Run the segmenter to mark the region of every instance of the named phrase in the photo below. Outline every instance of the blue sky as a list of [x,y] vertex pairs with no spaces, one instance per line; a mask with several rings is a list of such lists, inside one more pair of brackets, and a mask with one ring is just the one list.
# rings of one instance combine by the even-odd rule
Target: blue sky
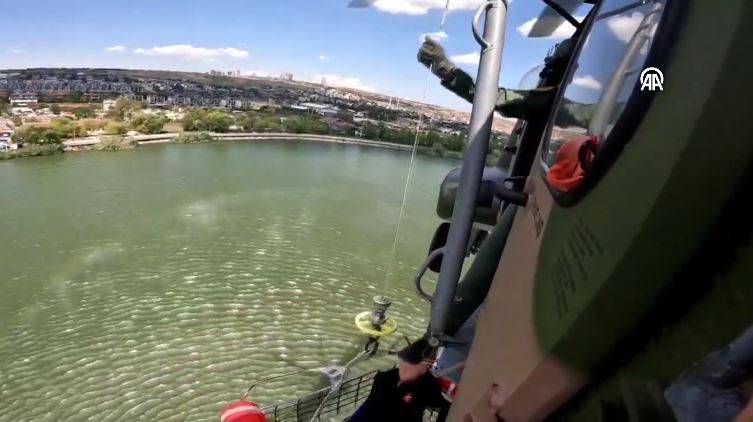
[[[290,71],[297,79],[318,80],[325,74],[330,83],[364,88],[421,101],[427,72],[415,59],[421,33],[435,32],[440,22],[444,0],[377,0],[373,8],[361,9],[346,8],[348,0],[131,0],[127,1],[39,0],[32,3],[9,1],[3,5],[3,34],[0,40],[0,69],[32,67],[107,67],[201,71],[214,69],[276,74]],[[561,38],[529,39],[522,34],[526,23],[538,15],[543,3],[532,0],[514,0],[510,8],[501,85],[515,88],[525,72],[540,63],[549,48]],[[470,31],[471,10],[478,0],[451,0],[451,9],[445,28],[448,37],[442,40],[450,55],[462,55],[479,51]],[[454,97],[433,80],[426,101],[463,110],[470,109],[463,101]],[[475,77],[476,67],[471,64],[459,64]]]

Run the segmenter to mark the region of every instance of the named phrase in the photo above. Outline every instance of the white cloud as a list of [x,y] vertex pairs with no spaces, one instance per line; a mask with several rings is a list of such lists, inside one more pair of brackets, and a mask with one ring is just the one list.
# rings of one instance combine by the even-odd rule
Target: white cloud
[[330,61],[331,59],[331,57],[327,55],[321,54],[318,57],[320,61]]
[[628,43],[640,25],[644,18],[643,14],[639,12],[634,12],[629,15],[619,15],[611,17],[607,21],[607,25],[614,35],[623,42]]
[[427,37],[431,38],[433,40],[438,42],[448,38],[448,34],[446,32],[442,31],[437,31],[439,32],[425,33],[421,34],[419,37],[419,42],[424,42]]
[[19,49],[12,49],[8,51],[12,54],[19,54],[23,53],[23,50]]
[[601,90],[603,85],[592,76],[588,75],[585,76],[577,77],[573,79],[573,84],[587,89],[596,90]]
[[[541,38],[563,39],[571,37],[574,33],[576,29],[568,22],[562,19],[562,22],[555,30],[552,34],[547,37],[543,37]],[[539,18],[532,18],[522,24],[516,28],[522,35],[527,37]],[[575,19],[582,22],[585,17],[581,16],[579,17],[575,17]]]
[[480,52],[472,52],[470,53],[451,56],[451,60],[456,63],[460,64],[464,64],[477,65],[480,59]]
[[310,78],[310,81],[316,83],[323,83],[326,85],[337,87],[349,88],[372,92],[376,92],[376,88],[370,85],[363,83],[359,78],[342,76],[333,74],[325,74],[323,75],[317,75]]
[[[438,9],[443,10],[447,0],[374,0],[372,6],[381,11],[393,14],[424,15],[432,9]],[[450,0],[449,10],[471,10],[477,8],[484,0]]]
[[184,44],[176,44],[178,45],[156,46],[148,49],[140,48],[135,49],[134,53],[151,56],[172,57],[188,60],[209,60],[223,58],[229,58],[238,59],[247,57],[249,55],[248,51],[231,47],[217,48],[193,47],[195,46]]
[[117,45],[119,46],[112,46],[105,48],[105,51],[108,52],[112,52],[116,53],[123,52],[127,51],[125,46],[121,46]]

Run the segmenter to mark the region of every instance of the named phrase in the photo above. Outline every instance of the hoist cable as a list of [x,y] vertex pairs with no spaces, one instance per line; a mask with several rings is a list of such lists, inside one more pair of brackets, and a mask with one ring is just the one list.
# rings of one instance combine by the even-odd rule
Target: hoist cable
[[[432,78],[433,62],[429,67],[429,72],[426,79],[421,102],[423,106],[416,125],[416,129],[408,170],[405,181],[400,209],[398,216],[393,239],[390,256],[382,290],[386,291],[393,271],[394,263],[396,259],[397,247],[406,204],[413,173],[421,129],[426,109],[426,101],[428,94],[429,85]],[[448,13],[451,0],[447,0],[442,15],[439,27],[437,32],[443,31]]]

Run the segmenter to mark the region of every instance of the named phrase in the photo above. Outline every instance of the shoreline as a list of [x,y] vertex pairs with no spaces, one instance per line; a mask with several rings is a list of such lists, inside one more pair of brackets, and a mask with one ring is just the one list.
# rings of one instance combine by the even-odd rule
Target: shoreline
[[[284,140],[318,142],[348,145],[354,145],[404,151],[411,151],[414,145],[400,144],[391,142],[374,140],[345,136],[294,133],[278,132],[237,132],[227,133],[205,132],[171,132],[162,134],[150,135],[121,136],[123,144],[108,149],[107,141],[119,135],[92,136],[83,138],[63,140],[55,149],[50,145],[39,146],[35,145],[17,150],[4,152],[6,156],[0,156],[0,160],[65,153],[98,150],[107,150],[114,151],[150,145],[180,143],[175,140],[182,135],[197,135],[201,133],[206,133],[211,139],[203,142],[222,141],[231,141]],[[432,157],[459,160],[463,158],[450,155],[436,155],[430,148],[419,146],[416,154]],[[35,153],[28,153],[33,149],[41,149]],[[104,143],[104,148],[99,147]]]
[[[279,132],[248,132],[218,133],[208,132],[208,135],[215,140],[297,140],[332,143],[367,146],[410,151],[413,146],[382,141],[377,141],[360,138],[330,135],[302,134]],[[168,143],[172,143],[174,139],[181,134],[176,133],[168,133],[170,134],[152,135],[144,135],[129,137],[140,146],[145,145]],[[184,132],[187,133],[199,133],[197,132]]]
[[[357,145],[411,151],[412,145],[399,144],[390,142],[343,136],[310,134],[301,134],[281,132],[241,132],[225,133],[205,132],[214,140],[297,140]],[[169,143],[173,143],[176,138],[182,134],[197,134],[201,132],[184,132],[182,133],[168,133],[153,135],[124,136],[122,140],[134,142],[137,146]],[[67,151],[80,151],[93,149],[103,141],[100,137],[90,137],[74,140],[66,140],[60,143]]]

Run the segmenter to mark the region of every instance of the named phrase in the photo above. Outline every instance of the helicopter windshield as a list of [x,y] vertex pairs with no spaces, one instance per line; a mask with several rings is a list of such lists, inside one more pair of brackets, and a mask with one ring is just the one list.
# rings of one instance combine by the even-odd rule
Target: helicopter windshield
[[539,76],[545,65],[543,63],[534,67],[525,73],[521,79],[518,85],[518,89],[525,90],[529,90],[533,89],[537,87],[540,79],[540,76]]
[[637,2],[626,0],[605,0],[594,20],[593,26],[582,47],[562,99],[555,113],[548,142],[543,150],[543,160],[546,167],[553,165],[558,150],[564,141],[580,135],[594,135],[601,143],[606,140],[633,92],[651,47],[665,4],[664,0]]

